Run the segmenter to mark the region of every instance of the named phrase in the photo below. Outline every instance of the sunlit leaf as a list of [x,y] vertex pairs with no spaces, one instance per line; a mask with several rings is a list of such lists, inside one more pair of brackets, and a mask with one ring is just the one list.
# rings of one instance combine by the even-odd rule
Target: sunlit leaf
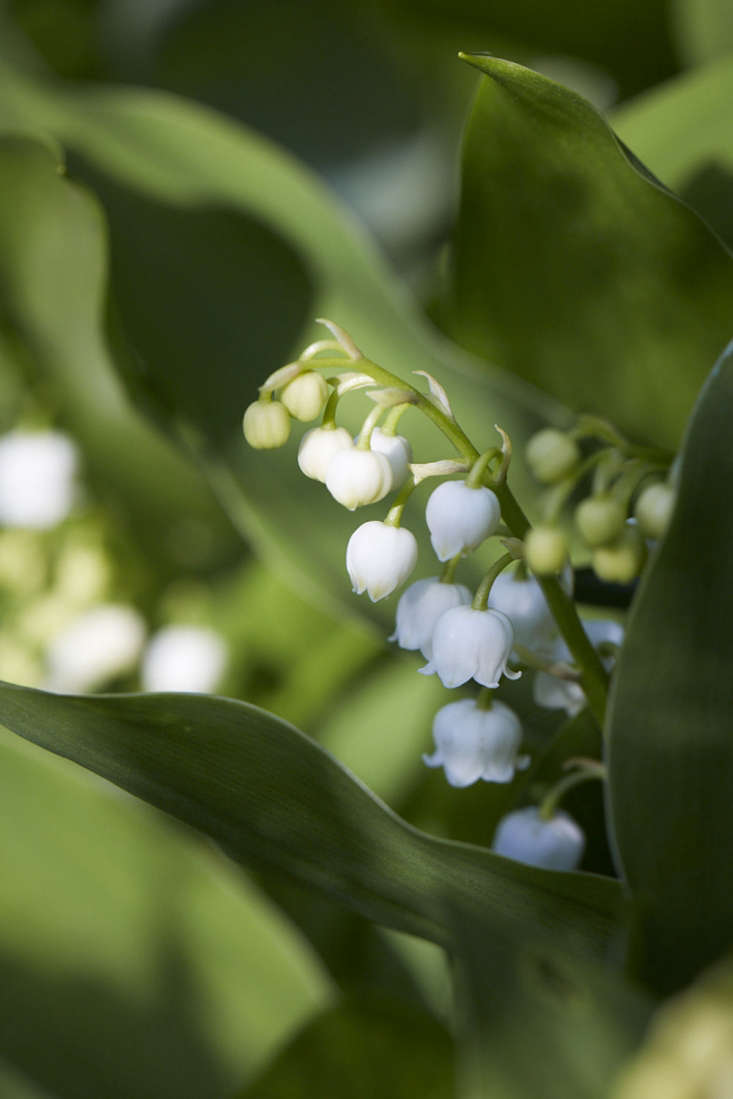
[[578,409],[596,411],[639,436],[675,448],[701,382],[730,335],[733,259],[694,213],[658,186],[627,156],[602,117],[581,97],[526,68],[484,55],[470,59],[485,75],[465,135],[461,205],[456,239],[453,293],[454,331],[473,350],[541,386]]

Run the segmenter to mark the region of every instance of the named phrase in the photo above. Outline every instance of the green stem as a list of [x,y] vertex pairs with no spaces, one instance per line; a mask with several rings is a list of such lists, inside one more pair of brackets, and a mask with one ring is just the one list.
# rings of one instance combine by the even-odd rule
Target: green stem
[[328,429],[335,427],[335,419],[338,403],[340,399],[338,393],[334,391],[328,398],[324,411],[322,419],[321,427]]
[[462,556],[461,552],[445,563],[440,579],[441,583],[452,583],[454,578],[455,572],[458,564]]
[[565,777],[557,782],[545,796],[539,808],[539,815],[544,821],[552,818],[560,801],[569,790],[587,781],[594,779],[604,780],[606,776],[606,770],[603,764],[594,762],[585,764],[583,769]]
[[409,477],[402,487],[387,515],[384,521],[387,525],[398,527],[401,521],[403,511],[406,503],[415,487],[415,483],[413,478]]
[[376,426],[384,411],[382,407],[376,406],[368,415],[364,421],[357,440],[357,449],[366,450],[370,450],[370,440],[373,429]]
[[493,697],[494,689],[487,687],[482,687],[476,699],[476,705],[479,710],[487,711],[491,709],[493,705]]
[[512,554],[506,553],[496,561],[485,575],[476,591],[472,605],[472,609],[477,610],[486,610],[491,587],[494,581],[501,571],[515,560]]
[[395,436],[399,422],[402,416],[412,405],[406,403],[398,405],[391,409],[383,425],[382,430],[385,435]]

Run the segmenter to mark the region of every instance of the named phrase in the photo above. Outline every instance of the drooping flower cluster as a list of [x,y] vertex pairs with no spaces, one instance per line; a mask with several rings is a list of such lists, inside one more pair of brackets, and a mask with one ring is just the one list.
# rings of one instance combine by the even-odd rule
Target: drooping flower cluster
[[[598,678],[610,669],[624,632],[616,622],[589,622],[584,640],[572,602],[573,579],[567,540],[557,521],[560,510],[587,470],[594,470],[593,492],[575,511],[576,525],[600,579],[628,582],[642,566],[646,537],[660,537],[672,511],[674,495],[670,485],[648,479],[659,468],[654,455],[645,459],[607,424],[582,419],[572,433],[545,428],[529,442],[525,459],[546,493],[543,520],[529,529],[506,484],[512,442],[499,427],[502,444],[480,454],[458,426],[443,387],[428,375],[429,395],[407,385],[363,356],[349,336],[331,322],[324,322],[334,338],[313,342],[297,360],[270,376],[260,390],[260,399],[245,412],[244,432],[253,447],[279,446],[288,438],[291,417],[305,421],[322,415],[322,422],[305,433],[298,448],[298,466],[308,478],[322,483],[337,502],[352,511],[396,495],[385,517],[361,523],[348,540],[345,565],[354,591],[376,602],[388,597],[407,581],[419,561],[418,538],[401,523],[410,494],[427,477],[442,478],[426,500],[425,522],[434,554],[444,567],[442,574],[415,581],[400,596],[393,639],[403,649],[421,652],[427,662],[419,672],[437,676],[446,689],[467,688],[475,693],[441,707],[432,726],[436,751],[423,757],[429,767],[442,768],[449,784],[461,788],[477,781],[508,783],[530,762],[520,751],[523,735],[519,719],[506,703],[491,697],[505,679],[519,678],[517,663],[535,671],[533,694],[537,704],[574,715],[587,704],[598,707]],[[582,854],[583,836],[575,823],[552,803],[551,809],[522,809],[504,818],[496,834],[495,851],[523,861],[564,870],[576,866]],[[459,452],[459,457],[414,464],[409,440],[396,432],[399,419],[411,406],[429,415]],[[494,560],[475,593],[453,578],[460,561],[498,536],[508,552]],[[335,421],[337,406],[346,395],[361,388],[374,403],[356,437]],[[558,609],[573,624],[571,653],[558,630]],[[593,436],[608,444],[585,456],[583,440]],[[504,525],[502,507],[508,499],[513,526]],[[634,499],[634,517],[626,517]]]

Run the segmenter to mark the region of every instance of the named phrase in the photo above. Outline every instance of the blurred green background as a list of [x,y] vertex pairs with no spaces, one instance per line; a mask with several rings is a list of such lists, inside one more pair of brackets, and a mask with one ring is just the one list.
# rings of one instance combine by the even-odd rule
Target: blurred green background
[[[485,844],[519,788],[453,790],[421,764],[441,688],[415,675],[416,659],[388,651],[384,639],[394,608],[357,605],[343,574],[343,547],[354,522],[294,474],[294,445],[273,456],[245,454],[238,423],[259,382],[316,334],[312,317],[326,314],[352,331],[367,353],[398,373],[428,368],[446,383],[460,420],[484,438],[497,418],[520,441],[547,418],[561,424],[586,393],[636,436],[675,447],[700,382],[730,334],[733,167],[733,16],[722,0],[614,0],[594,9],[577,3],[381,0],[376,3],[4,0],[0,13],[0,431],[58,429],[78,446],[77,496],[69,517],[45,530],[0,530],[0,677],[24,684],[48,685],[51,644],[92,606],[111,604],[135,609],[143,632],[129,659],[88,684],[89,689],[140,690],[147,643],[162,628],[177,624],[214,632],[227,656],[210,689],[266,707],[315,737],[406,820],[439,835]],[[452,1095],[451,1005],[447,967],[436,948],[371,926],[276,879],[247,877],[202,839],[93,777],[2,735],[0,885],[0,1097],[160,1096]],[[544,789],[567,755],[597,752],[595,733],[580,721],[553,740],[561,719],[533,708],[526,683],[508,688],[538,760],[524,789]],[[550,84],[493,89],[457,50],[503,56],[572,89],[595,107],[553,101]],[[610,873],[599,792],[584,787],[567,801],[591,837],[585,867]],[[434,457],[435,436],[410,422],[420,455]],[[395,1020],[418,1068],[405,1079]],[[612,139],[603,118],[656,179],[651,181]],[[532,494],[519,462],[515,483]]]

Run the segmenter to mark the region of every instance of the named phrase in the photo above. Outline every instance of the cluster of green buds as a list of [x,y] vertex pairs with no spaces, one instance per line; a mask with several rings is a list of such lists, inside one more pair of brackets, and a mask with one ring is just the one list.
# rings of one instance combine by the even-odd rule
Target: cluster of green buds
[[[475,683],[473,696],[442,706],[433,722],[434,753],[423,757],[427,766],[443,768],[448,783],[459,788],[479,781],[508,782],[530,762],[520,751],[524,734],[517,714],[493,696],[503,678],[514,679],[526,668],[535,672],[536,703],[575,712],[587,705],[602,722],[609,670],[623,633],[617,622],[582,624],[571,597],[572,579],[565,539],[555,519],[585,472],[596,469],[592,504],[602,500],[618,517],[618,523],[583,523],[584,533],[591,530],[594,558],[601,551],[623,555],[631,539],[643,537],[625,520],[630,499],[651,471],[651,464],[615,437],[613,445],[584,458],[579,444],[588,433],[588,422],[567,434],[549,429],[533,437],[526,456],[535,474],[549,489],[544,523],[532,528],[506,481],[512,454],[511,439],[497,424],[498,443],[481,453],[458,424],[443,386],[427,373],[428,392],[418,389],[366,358],[343,328],[324,320],[331,337],[311,343],[297,359],[268,377],[244,416],[244,435],[252,447],[264,449],[285,444],[290,434],[291,419],[322,421],[299,440],[298,465],[305,476],[322,483],[336,501],[351,511],[395,495],[383,519],[364,522],[353,531],[346,548],[346,568],[356,593],[366,592],[374,602],[389,596],[406,582],[418,562],[418,539],[402,523],[404,510],[415,489],[429,477],[440,480],[427,499],[425,520],[440,574],[411,583],[399,598],[393,638],[402,649],[421,652],[427,662],[419,672],[437,676],[449,691]],[[560,795],[550,790],[542,805],[510,815],[496,834],[495,849],[510,857],[564,869],[577,865],[583,846],[582,832],[556,806]],[[414,463],[410,442],[396,431],[402,415],[411,408],[426,416],[453,446],[453,456]],[[492,537],[503,545],[474,593],[454,579],[460,563]],[[335,421],[338,406],[345,396],[362,389],[373,404],[355,438]],[[639,525],[661,527],[661,503],[647,494],[660,486],[650,485],[635,499]],[[579,780],[600,775],[599,766],[592,761],[571,778],[562,780],[560,794]],[[617,562],[615,575],[628,574]]]
[[675,500],[675,490],[671,482],[672,456],[665,451],[634,445],[610,425],[597,417],[581,416],[574,427],[566,432],[551,428],[542,429],[529,440],[526,450],[527,463],[536,479],[547,487],[543,500],[544,522],[533,529],[526,543],[526,560],[537,575],[548,575],[560,572],[568,558],[568,544],[559,520],[563,508],[579,487],[590,485],[590,494],[576,504],[573,516],[574,525],[589,553],[592,568],[603,582],[628,584],[639,575],[647,557],[647,541],[655,541],[662,537],[670,520]]

